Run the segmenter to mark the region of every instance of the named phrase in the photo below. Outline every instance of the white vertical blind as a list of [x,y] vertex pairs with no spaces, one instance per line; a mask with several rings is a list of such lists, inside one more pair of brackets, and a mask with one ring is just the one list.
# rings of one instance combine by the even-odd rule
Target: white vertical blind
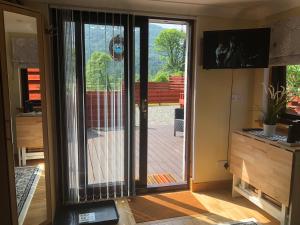
[[63,65],[64,65],[63,71],[65,76],[65,80],[64,87],[65,93],[64,97],[65,107],[64,111],[69,112],[66,116],[66,126],[68,130],[66,134],[67,159],[68,177],[68,184],[69,190],[67,198],[75,202],[79,201],[79,175],[77,171],[79,170],[78,157],[79,148],[78,143],[78,112],[77,114],[78,104],[77,82],[76,75],[76,65],[74,56],[75,54],[75,25],[73,21],[73,12],[65,12],[65,17],[69,19],[63,23],[63,28],[64,34],[63,38],[64,52],[63,58],[59,59],[64,61]]
[[125,55],[124,46],[127,37],[123,37],[128,24],[127,15],[107,13],[73,11],[55,9],[53,14],[57,31],[55,36],[56,46],[57,72],[57,76],[60,83],[60,118],[62,129],[61,141],[66,149],[62,149],[62,158],[64,197],[65,203],[76,203],[86,201],[95,201],[126,196],[130,194],[130,161],[130,150],[125,139],[128,128],[128,93],[126,89],[128,80],[124,69],[128,59]]

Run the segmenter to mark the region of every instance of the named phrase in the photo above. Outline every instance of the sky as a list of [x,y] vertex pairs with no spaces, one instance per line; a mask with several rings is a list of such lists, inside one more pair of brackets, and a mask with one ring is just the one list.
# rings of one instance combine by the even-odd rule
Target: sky
[[159,26],[160,26],[167,29],[171,29],[171,28],[179,30],[186,32],[186,25],[173,24],[165,23],[151,23]]
[[[150,23],[153,24],[163,27],[161,28],[170,29],[176,29],[181,31],[186,32],[186,25],[182,24],[184,25],[177,24],[163,23]],[[89,25],[89,28],[92,29],[98,28],[99,30],[99,28],[103,30],[107,27],[100,25]]]

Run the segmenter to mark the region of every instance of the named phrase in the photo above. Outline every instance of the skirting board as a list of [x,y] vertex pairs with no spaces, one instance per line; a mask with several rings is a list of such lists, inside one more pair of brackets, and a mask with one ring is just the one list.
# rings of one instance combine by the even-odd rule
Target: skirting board
[[194,192],[208,191],[215,190],[221,190],[219,189],[226,190],[231,190],[232,186],[232,180],[225,180],[215,181],[203,182],[195,183],[191,178],[191,191]]

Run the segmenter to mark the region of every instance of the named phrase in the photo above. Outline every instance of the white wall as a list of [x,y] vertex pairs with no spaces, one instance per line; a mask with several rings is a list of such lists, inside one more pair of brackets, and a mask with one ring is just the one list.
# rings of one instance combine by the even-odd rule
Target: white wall
[[[258,115],[254,113],[254,103],[260,105],[260,100],[254,100],[254,95],[256,92],[254,89],[254,81],[263,79],[263,69],[245,69],[233,70],[229,69],[213,70],[203,70],[198,62],[196,69],[195,84],[195,97],[194,136],[193,179],[195,183],[231,179],[231,176],[218,161],[227,159],[228,141],[230,136],[229,129],[234,130],[252,126]],[[210,30],[244,28],[256,27],[256,23],[252,21],[246,21],[230,19],[225,19],[201,16],[197,18],[197,34],[196,43],[200,43],[204,30]],[[231,120],[229,120],[230,110],[232,75],[233,77],[233,94],[235,98],[231,106]],[[201,46],[196,50],[201,52]],[[263,88],[258,88],[259,93]]]

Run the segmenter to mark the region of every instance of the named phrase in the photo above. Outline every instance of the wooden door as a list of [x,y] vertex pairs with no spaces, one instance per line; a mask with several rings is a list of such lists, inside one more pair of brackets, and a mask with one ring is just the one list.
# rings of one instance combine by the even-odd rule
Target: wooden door
[[44,44],[44,31],[42,23],[42,18],[41,14],[30,9],[25,8],[21,6],[8,3],[0,2],[0,68],[1,81],[0,94],[0,111],[1,129],[1,136],[0,134],[1,152],[0,162],[1,168],[1,179],[5,185],[1,185],[1,195],[2,193],[4,202],[0,201],[7,207],[3,210],[1,208],[1,213],[3,213],[4,218],[1,217],[1,223],[16,225],[18,224],[18,215],[16,199],[15,168],[15,157],[14,150],[16,143],[16,138],[13,131],[12,114],[10,103],[11,105],[10,99],[13,97],[10,95],[8,75],[9,71],[8,64],[9,56],[7,50],[7,44],[8,42],[6,33],[5,14],[9,13],[33,18],[36,22],[36,32],[38,47],[38,55],[41,80],[42,111],[43,115],[42,117],[43,125],[42,136],[43,136],[45,159],[46,207],[46,217],[42,224],[48,224],[51,222],[50,191],[49,179],[48,146],[47,106],[46,97],[45,73],[44,50],[43,48]]

